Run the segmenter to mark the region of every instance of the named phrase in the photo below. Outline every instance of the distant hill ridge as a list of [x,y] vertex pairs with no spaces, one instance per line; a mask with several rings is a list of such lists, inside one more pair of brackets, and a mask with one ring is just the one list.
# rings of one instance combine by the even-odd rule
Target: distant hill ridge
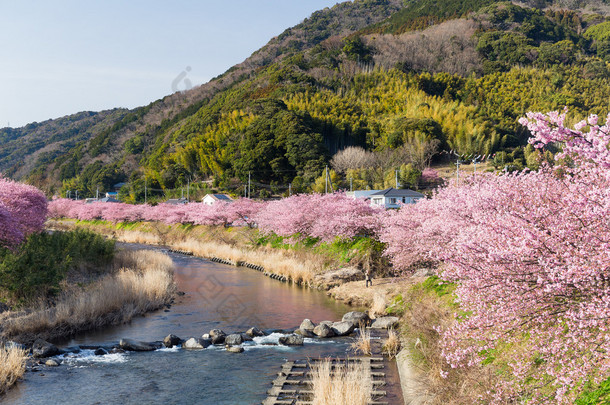
[[334,153],[352,144],[376,151],[391,150],[419,142],[437,140],[442,148],[477,154],[505,151],[516,167],[529,164],[521,146],[527,135],[515,121],[528,110],[549,110],[569,106],[575,117],[593,113],[604,114],[609,107],[604,94],[610,94],[610,30],[606,21],[610,8],[605,1],[528,1],[515,4],[490,0],[445,1],[441,0],[360,0],[317,11],[298,25],[283,32],[243,62],[202,86],[167,96],[144,107],[80,113],[19,128],[0,129],[0,171],[15,178],[25,179],[51,193],[78,188],[84,197],[120,181],[130,183],[132,199],[137,200],[145,177],[150,187],[158,189],[176,188],[190,180],[212,180],[220,188],[230,190],[251,173],[256,181],[270,185],[292,183],[305,189],[317,178]]

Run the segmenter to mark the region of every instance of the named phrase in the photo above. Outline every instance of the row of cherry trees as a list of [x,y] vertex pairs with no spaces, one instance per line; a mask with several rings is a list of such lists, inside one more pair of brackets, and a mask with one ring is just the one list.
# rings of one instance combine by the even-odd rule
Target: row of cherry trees
[[114,222],[143,220],[210,225],[248,225],[283,236],[317,237],[325,241],[364,234],[374,235],[386,244],[386,253],[392,260],[395,267],[407,271],[422,263],[437,263],[441,278],[456,283],[456,297],[463,315],[447,330],[439,330],[447,366],[440,373],[445,376],[455,368],[478,365],[484,361],[492,361],[497,348],[509,362],[512,377],[501,382],[490,394],[494,403],[519,402],[526,398],[531,403],[569,403],[588,381],[598,382],[608,375],[610,367],[610,209],[610,120],[600,126],[595,115],[571,129],[564,125],[565,113],[531,114],[521,121],[534,134],[531,143],[538,148],[553,144],[562,148],[555,166],[544,166],[537,172],[482,174],[439,190],[434,197],[389,213],[373,208],[366,202],[349,198],[342,194],[302,195],[265,203],[242,199],[230,204],[207,206],[202,204],[143,206],[120,204],[89,204],[67,200],[55,200],[50,205],[51,216],[109,220]]
[[383,211],[372,207],[367,202],[351,198],[342,193],[328,194],[298,195],[274,201],[262,202],[243,198],[230,203],[219,202],[211,206],[200,203],[191,203],[182,205],[160,204],[155,206],[145,205],[134,205],[119,203],[88,203],[66,199],[55,199],[49,205],[49,215],[54,218],[68,217],[83,220],[94,220],[98,219],[116,222],[157,221],[169,224],[187,224],[217,226],[245,226],[256,227],[263,232],[276,234],[282,236],[314,237],[324,241],[329,241],[338,237],[351,238],[357,235],[366,234],[370,235],[376,232]]
[[486,359],[492,360],[498,347],[511,360],[512,378],[499,384],[492,394],[494,403],[504,403],[530,396],[530,403],[570,403],[588,381],[598,382],[608,376],[610,365],[610,159],[610,115],[605,125],[598,125],[598,118],[594,116],[570,129],[564,126],[565,113],[531,114],[521,121],[534,135],[530,142],[538,148],[551,144],[563,146],[556,165],[543,167],[540,171],[514,174],[486,174],[440,190],[434,198],[403,209],[386,218],[380,237],[387,245],[387,252],[396,266],[406,269],[422,261],[443,263],[441,277],[456,283],[460,310],[470,315],[462,317],[447,330],[440,331],[447,368],[440,373],[445,376],[454,368],[477,365]]
[[39,232],[43,229],[47,213],[47,201],[45,195],[35,187],[16,182],[0,177],[0,247],[14,248],[18,245],[29,235],[35,232]]

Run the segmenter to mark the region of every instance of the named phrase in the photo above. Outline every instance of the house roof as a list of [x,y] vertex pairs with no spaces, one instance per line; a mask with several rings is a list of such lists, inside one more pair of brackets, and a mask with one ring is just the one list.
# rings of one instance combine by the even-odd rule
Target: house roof
[[231,201],[233,200],[228,196],[225,194],[207,194],[204,198],[208,196],[209,196],[216,200]]
[[110,197],[106,197],[98,200],[96,201],[101,202],[116,203],[120,202],[120,201],[114,198]]
[[189,201],[185,198],[181,198],[177,199],[169,199],[164,203],[176,205],[183,204],[187,204],[188,202]]
[[346,195],[356,198],[367,198],[374,194],[375,193],[379,192],[381,190],[356,190],[352,192],[346,192]]
[[371,196],[398,197],[406,197],[421,198],[425,197],[424,194],[411,190],[407,189],[403,189],[387,188],[389,189],[382,190],[375,193],[371,194]]

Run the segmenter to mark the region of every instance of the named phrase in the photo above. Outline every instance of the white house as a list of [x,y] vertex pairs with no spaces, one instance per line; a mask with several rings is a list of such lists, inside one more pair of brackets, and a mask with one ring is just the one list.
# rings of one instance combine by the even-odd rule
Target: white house
[[419,200],[425,198],[423,194],[412,190],[388,188],[371,194],[367,197],[371,199],[371,205],[376,206],[382,206],[387,209],[392,208],[398,208],[403,204],[411,204],[415,203]]
[[202,202],[206,205],[213,205],[218,202],[231,202],[233,201],[230,197],[225,194],[207,194],[202,200]]

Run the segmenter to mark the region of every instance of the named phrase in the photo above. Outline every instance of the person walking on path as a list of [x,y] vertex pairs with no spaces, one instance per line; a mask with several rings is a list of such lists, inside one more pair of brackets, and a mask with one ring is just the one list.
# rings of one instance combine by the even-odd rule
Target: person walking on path
[[366,282],[365,283],[365,287],[368,288],[370,283],[371,287],[372,285],[372,279],[371,275],[370,268],[367,268],[365,272],[365,278]]

